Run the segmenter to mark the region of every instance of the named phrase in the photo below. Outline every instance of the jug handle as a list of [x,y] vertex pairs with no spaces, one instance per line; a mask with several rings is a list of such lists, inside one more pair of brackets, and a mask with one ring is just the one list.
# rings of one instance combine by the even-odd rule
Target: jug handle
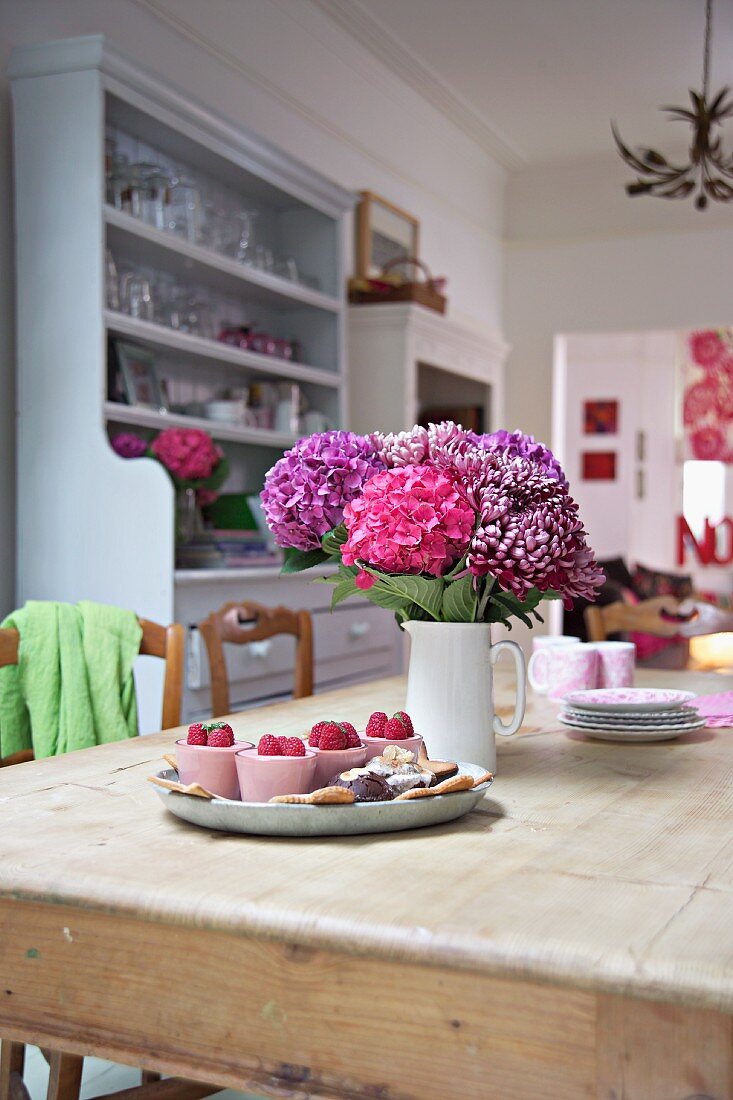
[[493,723],[494,733],[503,736],[510,736],[518,730],[524,718],[526,703],[525,668],[524,655],[519,645],[513,641],[501,640],[491,646],[490,653],[490,661],[493,667],[503,650],[511,652],[514,661],[516,672],[516,699],[514,713],[509,723],[504,723],[498,715],[494,715]]

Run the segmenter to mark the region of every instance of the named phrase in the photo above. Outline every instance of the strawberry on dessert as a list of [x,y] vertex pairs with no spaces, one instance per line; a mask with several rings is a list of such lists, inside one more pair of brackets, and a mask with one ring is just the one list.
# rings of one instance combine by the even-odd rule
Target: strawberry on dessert
[[414,730],[411,718],[405,711],[398,711],[393,715],[393,719],[398,719],[406,731],[408,736],[414,736]]
[[362,744],[357,731],[352,723],[344,721],[340,721],[338,724],[341,729],[345,734],[347,739],[347,748],[353,748],[358,747]]

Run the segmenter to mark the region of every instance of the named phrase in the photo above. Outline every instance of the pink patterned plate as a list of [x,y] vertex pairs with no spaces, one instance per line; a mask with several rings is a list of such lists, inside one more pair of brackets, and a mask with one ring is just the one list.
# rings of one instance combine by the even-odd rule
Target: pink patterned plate
[[678,690],[637,688],[603,688],[571,692],[564,697],[563,702],[581,710],[622,713],[632,711],[665,711],[675,709],[689,702],[696,697],[694,692]]

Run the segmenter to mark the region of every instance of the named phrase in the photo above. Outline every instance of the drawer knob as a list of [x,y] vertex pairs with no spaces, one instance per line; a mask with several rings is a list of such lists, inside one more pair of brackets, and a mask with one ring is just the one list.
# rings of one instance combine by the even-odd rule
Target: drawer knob
[[349,627],[348,634],[350,639],[355,640],[360,639],[368,634],[371,628],[371,624],[368,622],[354,622]]
[[252,657],[258,660],[263,660],[267,658],[272,648],[272,640],[264,640],[262,641],[252,642],[248,643],[247,648]]

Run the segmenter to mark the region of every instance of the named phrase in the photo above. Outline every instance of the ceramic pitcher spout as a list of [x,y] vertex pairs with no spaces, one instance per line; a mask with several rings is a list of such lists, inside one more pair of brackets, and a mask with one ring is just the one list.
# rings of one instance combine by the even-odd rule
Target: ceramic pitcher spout
[[[504,640],[492,645],[490,623],[438,623],[411,619],[402,625],[411,639],[406,708],[416,729],[424,738],[429,756],[434,759],[450,759],[479,764],[489,770],[496,772],[495,734],[508,735],[517,731],[524,716],[525,700],[525,670],[523,653],[516,643]],[[512,720],[505,724],[496,716],[494,706],[493,665],[502,651],[509,651],[514,659],[517,676],[516,706]]]

